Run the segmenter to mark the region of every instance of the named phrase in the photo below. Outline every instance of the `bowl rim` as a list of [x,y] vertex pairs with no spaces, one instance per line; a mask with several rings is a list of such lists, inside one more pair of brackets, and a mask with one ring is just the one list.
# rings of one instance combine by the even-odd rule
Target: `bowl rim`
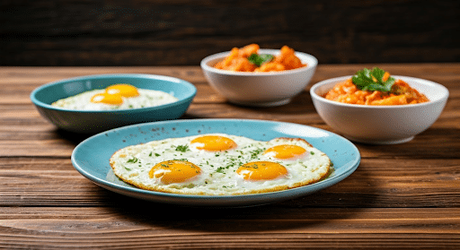
[[[295,51],[295,55],[301,59],[301,61],[305,63],[305,59],[308,60],[307,66],[295,69],[282,71],[272,72],[240,72],[227,70],[217,69],[213,67],[208,65],[210,61],[222,58],[222,59],[229,55],[231,51],[221,52],[217,53],[207,56],[201,60],[200,65],[203,70],[224,75],[245,76],[272,76],[285,75],[294,73],[298,72],[307,71],[315,68],[318,64],[318,59],[313,55],[298,51]],[[259,53],[263,53],[276,54],[281,51],[278,49],[259,49]]]
[[[30,97],[32,103],[38,107],[50,110],[65,112],[78,113],[105,114],[121,114],[137,112],[151,111],[158,110],[182,104],[188,102],[193,99],[197,92],[196,87],[191,83],[182,79],[174,77],[161,75],[128,73],[121,74],[96,74],[73,77],[54,81],[44,84],[36,88],[31,92]],[[179,84],[191,90],[191,92],[187,92],[186,96],[174,102],[160,105],[159,106],[129,109],[107,110],[81,110],[56,107],[41,101],[36,97],[37,93],[51,87],[72,81],[94,79],[102,79],[108,77],[128,77],[148,79],[163,80]]]
[[422,82],[431,88],[436,88],[442,91],[442,96],[433,101],[430,101],[422,103],[401,105],[367,105],[353,104],[343,103],[335,101],[329,100],[323,97],[316,93],[316,90],[320,87],[324,85],[330,84],[334,82],[338,82],[343,81],[352,77],[353,75],[345,76],[331,78],[327,79],[314,84],[312,86],[310,89],[310,94],[312,98],[324,103],[344,107],[348,107],[358,109],[402,109],[413,108],[432,105],[436,103],[444,102],[448,100],[449,95],[449,91],[444,85],[425,79],[407,76],[396,75],[392,75],[392,77],[401,79],[405,81],[417,81]]

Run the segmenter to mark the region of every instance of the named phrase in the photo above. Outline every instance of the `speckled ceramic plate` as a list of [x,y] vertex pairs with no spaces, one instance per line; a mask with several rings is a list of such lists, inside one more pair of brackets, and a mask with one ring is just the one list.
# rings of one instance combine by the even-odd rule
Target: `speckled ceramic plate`
[[[98,185],[114,192],[136,198],[157,202],[181,205],[202,206],[246,206],[266,204],[295,198],[310,194],[331,186],[343,180],[355,171],[360,162],[360,154],[356,146],[346,139],[333,133],[320,129],[308,126],[290,123],[258,120],[218,119],[197,119],[195,120],[181,120],[146,123],[113,129],[90,137],[82,142],[74,149],[71,159],[75,169],[84,176]],[[305,139],[315,147],[327,154],[330,158],[333,164],[334,171],[329,177],[319,182],[305,186],[282,191],[258,194],[227,196],[182,195],[143,190],[125,183],[117,178],[113,173],[109,163],[109,159],[115,151],[127,146],[155,140],[188,136],[207,133],[224,133],[248,137],[257,140],[267,141],[279,137],[296,137]]]

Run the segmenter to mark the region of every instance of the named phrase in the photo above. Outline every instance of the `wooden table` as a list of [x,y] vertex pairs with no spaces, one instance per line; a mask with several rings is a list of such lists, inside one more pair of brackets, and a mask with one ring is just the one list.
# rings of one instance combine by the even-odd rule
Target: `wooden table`
[[199,67],[0,67],[0,248],[64,249],[69,248],[137,249],[148,248],[217,248],[334,249],[382,249],[389,248],[410,249],[460,249],[460,63],[446,64],[320,65],[311,83],[333,77],[352,74],[359,68],[377,66],[385,69],[396,75],[406,75],[431,80],[445,85],[450,90],[450,98],[441,116],[433,126],[408,143],[386,146],[375,146],[356,143],[362,157],[361,164],[351,176],[336,185],[314,194],[293,200],[258,207],[217,209],[182,207],[152,203],[122,196],[98,187],[78,173],[71,164],[70,156],[74,147],[86,137],[59,131],[39,115],[29,99],[30,92],[37,87],[50,81],[83,75],[105,73],[143,73],[169,75],[187,80],[196,85],[199,92],[183,118],[244,118],[283,121],[308,125],[332,131],[316,113],[307,89],[287,105],[273,108],[250,108],[231,105],[209,87]]

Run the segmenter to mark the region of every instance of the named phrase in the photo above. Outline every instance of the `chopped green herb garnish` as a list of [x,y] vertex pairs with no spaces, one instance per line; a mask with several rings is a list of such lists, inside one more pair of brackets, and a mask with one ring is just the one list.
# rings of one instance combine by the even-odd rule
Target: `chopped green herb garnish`
[[187,159],[185,158],[177,158],[179,159],[174,159],[172,160],[179,161],[186,161],[187,163]]
[[176,147],[176,151],[185,152],[188,150],[188,145],[180,145]]
[[128,160],[127,163],[135,163],[139,161],[139,159],[135,157],[133,157],[133,158]]
[[357,88],[361,90],[389,92],[391,88],[395,82],[395,78],[389,77],[384,82],[383,78],[385,74],[385,71],[376,67],[371,70],[365,68],[359,71],[352,77],[352,81],[357,87]]
[[254,54],[256,53],[252,54],[248,57],[249,62],[250,62],[255,65],[259,67],[263,64],[271,61],[274,57],[273,55],[267,54]]
[[265,150],[262,149],[258,149],[254,150],[250,152],[251,156],[251,160],[252,159],[258,158],[256,157]]

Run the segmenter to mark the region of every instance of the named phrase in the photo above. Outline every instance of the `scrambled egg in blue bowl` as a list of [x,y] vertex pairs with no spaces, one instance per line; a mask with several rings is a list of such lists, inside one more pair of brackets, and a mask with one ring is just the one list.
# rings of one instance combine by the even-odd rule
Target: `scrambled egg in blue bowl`
[[92,134],[129,124],[176,119],[182,116],[188,108],[196,94],[196,86],[184,80],[167,76],[143,74],[106,74],[104,75],[92,75],[66,79],[53,82],[40,86],[31,93],[30,98],[42,116],[61,129],[73,132]]

